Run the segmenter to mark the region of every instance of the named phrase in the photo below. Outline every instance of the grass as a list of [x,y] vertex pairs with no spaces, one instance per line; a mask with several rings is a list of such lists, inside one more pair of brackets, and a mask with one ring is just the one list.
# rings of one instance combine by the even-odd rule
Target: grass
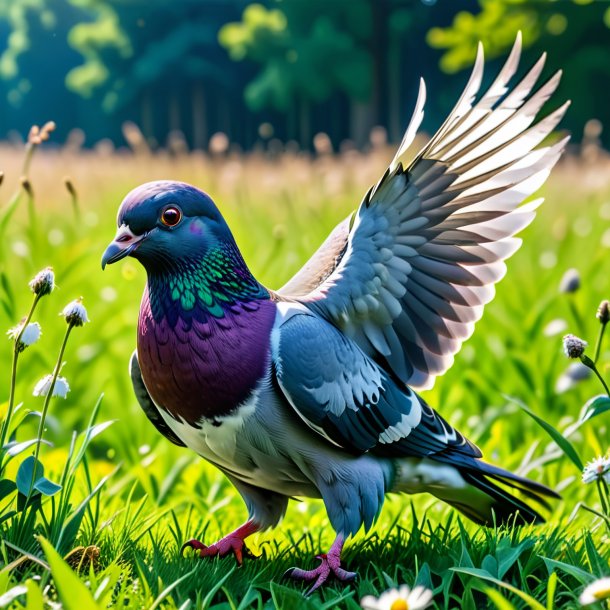
[[[533,225],[523,233],[524,245],[509,263],[508,275],[452,367],[425,399],[480,446],[487,459],[540,480],[563,492],[543,527],[480,529],[428,496],[390,496],[375,528],[347,545],[344,565],[361,573],[355,586],[332,585],[310,599],[302,598],[304,587],[280,580],[291,565],[314,566],[313,556],[330,544],[333,535],[320,501],[293,502],[280,528],[253,537],[251,547],[261,558],[236,569],[231,558],[206,562],[177,556],[182,541],[197,535],[210,542],[237,525],[247,516],[242,502],[223,476],[187,451],[175,447],[159,436],[140,411],[131,391],[126,365],[135,343],[135,323],[145,276],[135,261],[128,260],[102,273],[99,260],[114,232],[116,209],[125,193],[143,181],[162,178],[182,179],[203,187],[219,203],[251,268],[263,283],[276,288],[290,277],[339,220],[351,212],[392,155],[387,149],[312,159],[287,153],[270,160],[263,155],[216,157],[61,149],[37,151],[29,177],[31,197],[19,185],[21,162],[14,148],[0,148],[0,166],[7,174],[0,195],[5,205],[13,192],[22,192],[0,242],[0,328],[13,327],[32,305],[26,282],[42,267],[53,265],[59,289],[41,300],[33,319],[42,323],[43,339],[20,355],[16,389],[17,419],[31,411],[17,432],[18,441],[34,438],[44,400],[31,395],[36,381],[52,370],[67,326],[57,314],[67,302],[82,295],[92,323],[74,330],[67,345],[62,372],[72,385],[66,400],[51,400],[40,459],[50,480],[64,482],[59,494],[43,498],[40,510],[23,511],[0,523],[0,607],[39,609],[58,599],[65,608],[218,608],[358,608],[359,599],[397,584],[422,584],[434,590],[436,608],[523,608],[528,607],[573,608],[584,585],[609,571],[610,550],[604,519],[577,507],[582,503],[601,511],[595,485],[582,485],[578,468],[552,442],[548,434],[509,397],[516,399],[561,432],[577,421],[584,403],[602,390],[593,376],[560,393],[555,384],[569,364],[561,352],[561,332],[549,337],[549,322],[565,319],[567,328],[594,343],[599,326],[594,313],[600,300],[609,296],[610,204],[609,162],[603,157],[587,164],[574,155],[559,165],[542,191],[547,200]],[[601,414],[570,435],[571,446],[583,462],[607,451],[608,414]],[[0,342],[0,402],[9,396],[11,342]],[[558,287],[565,271],[573,266],[580,271],[581,287],[575,294],[560,294]],[[3,477],[14,481],[20,464],[34,451],[31,447],[11,460]],[[15,493],[0,500],[0,516],[15,505]],[[76,189],[76,200],[64,186],[67,173]],[[600,362],[610,362],[610,344],[604,344]]]

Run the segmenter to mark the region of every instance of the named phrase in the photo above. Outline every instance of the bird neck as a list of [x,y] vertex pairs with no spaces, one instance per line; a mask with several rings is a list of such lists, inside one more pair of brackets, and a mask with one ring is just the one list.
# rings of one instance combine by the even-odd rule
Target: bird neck
[[236,245],[232,243],[223,243],[215,246],[204,254],[173,260],[170,265],[148,269],[148,284],[151,312],[156,321],[166,318],[173,327],[179,318],[202,320],[225,317],[229,311],[236,310],[236,305],[255,301],[270,300],[269,292],[253,277]]

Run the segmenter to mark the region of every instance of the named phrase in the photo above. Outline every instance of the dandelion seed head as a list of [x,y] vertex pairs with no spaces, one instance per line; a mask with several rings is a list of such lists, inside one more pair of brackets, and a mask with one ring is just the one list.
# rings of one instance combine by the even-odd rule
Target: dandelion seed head
[[573,358],[571,359],[579,358],[583,355],[586,348],[588,344],[587,342],[572,334],[568,334],[563,337],[563,346],[564,352],[568,358]]
[[21,351],[37,342],[42,334],[41,328],[38,322],[28,323],[24,330],[23,323],[21,323],[7,331],[7,335],[12,341],[16,341],[23,329],[23,332],[19,341],[18,350]]
[[585,466],[582,473],[582,482],[588,484],[602,479],[610,483],[610,458],[608,457],[600,456],[588,462]]
[[65,306],[61,313],[69,325],[74,326],[82,326],[89,321],[86,309],[82,303],[82,297],[73,301],[72,301]]
[[603,300],[600,304],[597,310],[596,315],[597,319],[599,320],[601,324],[607,324],[610,319],[610,302],[607,300]]
[[[53,378],[53,375],[48,374],[36,383],[33,392],[33,396],[38,397],[46,397],[50,390]],[[53,388],[52,397],[66,398],[70,388],[68,383],[65,377],[58,376]]]
[[29,286],[33,293],[39,296],[44,296],[49,294],[55,289],[55,276],[52,267],[48,267],[37,273],[35,277],[29,282]]

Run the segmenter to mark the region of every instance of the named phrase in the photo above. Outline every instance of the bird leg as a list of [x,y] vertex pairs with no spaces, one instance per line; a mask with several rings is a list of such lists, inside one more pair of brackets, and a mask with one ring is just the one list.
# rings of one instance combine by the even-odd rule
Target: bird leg
[[310,582],[314,582],[305,595],[309,595],[314,591],[327,582],[331,575],[340,581],[347,582],[353,581],[357,577],[357,573],[344,570],[341,566],[341,562],[340,557],[345,540],[343,534],[338,534],[328,553],[317,555],[316,558],[320,560],[320,564],[317,568],[310,570],[305,570],[298,568],[291,568],[284,573],[284,577]]
[[223,557],[233,552],[238,564],[242,565],[244,557],[251,558],[257,558],[245,545],[245,538],[260,530],[261,526],[252,520],[249,520],[238,528],[210,546],[207,546],[197,539],[192,539],[186,542],[182,545],[180,553],[182,554],[187,547],[199,552],[199,558],[210,557]]

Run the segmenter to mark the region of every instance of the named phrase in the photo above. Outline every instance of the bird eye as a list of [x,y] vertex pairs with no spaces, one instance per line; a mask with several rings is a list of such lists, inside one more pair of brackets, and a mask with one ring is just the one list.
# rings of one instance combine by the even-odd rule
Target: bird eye
[[168,206],[162,211],[161,218],[161,222],[165,225],[171,227],[177,225],[180,221],[182,217],[182,213],[180,209],[174,206]]

